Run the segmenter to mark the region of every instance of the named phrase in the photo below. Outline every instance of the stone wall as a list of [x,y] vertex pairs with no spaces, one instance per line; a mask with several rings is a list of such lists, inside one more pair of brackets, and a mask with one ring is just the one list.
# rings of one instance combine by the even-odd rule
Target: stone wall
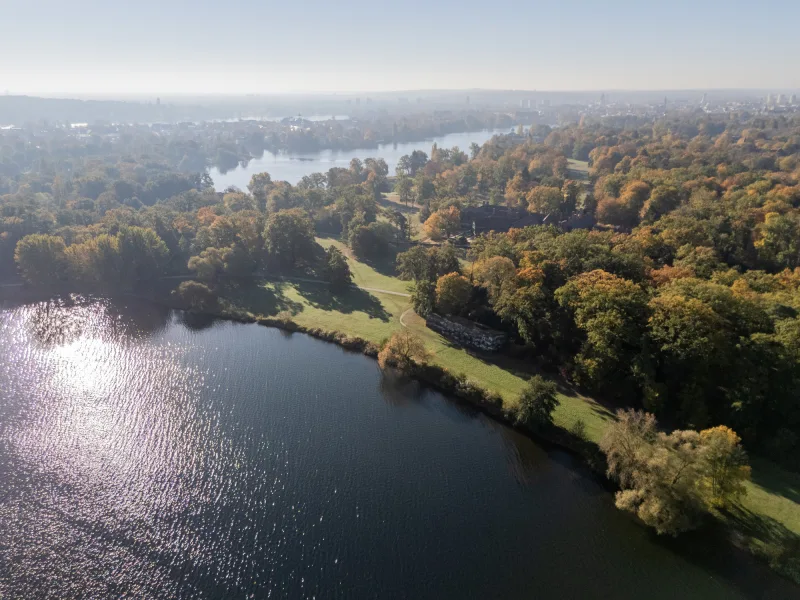
[[458,317],[445,317],[432,312],[426,319],[427,327],[447,338],[456,342],[460,345],[488,352],[496,352],[504,346],[507,340],[507,334]]

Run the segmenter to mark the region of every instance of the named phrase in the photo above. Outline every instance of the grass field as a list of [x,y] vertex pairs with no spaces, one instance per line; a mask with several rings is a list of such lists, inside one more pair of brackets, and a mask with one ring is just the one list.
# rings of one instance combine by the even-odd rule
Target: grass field
[[568,159],[568,173],[569,177],[579,180],[588,180],[589,166],[587,161],[580,161],[573,159]]
[[[334,245],[346,253],[357,287],[333,296],[325,284],[306,282],[268,282],[235,290],[227,298],[239,307],[257,315],[273,316],[287,310],[294,321],[303,326],[341,332],[379,343],[400,328],[406,327],[421,337],[432,355],[432,361],[456,374],[463,373],[478,384],[501,395],[507,408],[515,406],[526,381],[534,372],[529,364],[502,356],[482,356],[467,352],[426,327],[424,320],[411,311],[410,298],[378,291],[368,291],[361,288],[401,293],[409,293],[409,283],[393,277],[387,264],[370,265],[354,260],[348,248],[335,239],[317,238],[323,247]],[[770,548],[783,540],[795,540],[800,533],[800,476],[786,471],[771,463],[754,458],[752,480],[747,487],[748,492],[736,512],[721,517],[732,522],[752,540],[751,544]],[[559,381],[559,404],[554,416],[556,424],[568,429],[579,419],[584,422],[588,439],[599,442],[608,423],[614,418],[611,410],[592,399],[579,394]]]

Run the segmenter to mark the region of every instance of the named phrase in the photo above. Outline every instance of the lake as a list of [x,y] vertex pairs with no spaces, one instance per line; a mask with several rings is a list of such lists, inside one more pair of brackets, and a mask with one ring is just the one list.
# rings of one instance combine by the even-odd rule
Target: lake
[[327,150],[317,153],[302,154],[274,153],[265,152],[262,158],[251,160],[246,167],[239,167],[224,173],[215,168],[210,169],[209,173],[218,191],[222,191],[230,186],[235,186],[245,191],[252,176],[257,173],[268,172],[273,180],[284,180],[294,184],[298,183],[303,176],[318,172],[327,172],[330,168],[339,167],[347,168],[352,158],[356,157],[362,160],[369,158],[383,158],[389,166],[389,174],[394,176],[396,164],[400,158],[416,150],[421,150],[430,156],[432,146],[435,142],[440,148],[451,148],[456,146],[469,154],[470,143],[483,144],[496,134],[508,133],[511,129],[496,129],[445,135],[418,142],[381,145],[377,148],[342,151]]
[[436,392],[381,373],[375,361],[303,335],[257,326],[210,320],[132,301],[73,299],[5,306],[0,314],[0,591],[2,599],[125,598],[325,598],[502,599],[637,598],[789,598],[798,590],[726,544],[709,545],[705,537],[659,538],[613,507],[612,494],[574,458],[562,451],[547,448]]

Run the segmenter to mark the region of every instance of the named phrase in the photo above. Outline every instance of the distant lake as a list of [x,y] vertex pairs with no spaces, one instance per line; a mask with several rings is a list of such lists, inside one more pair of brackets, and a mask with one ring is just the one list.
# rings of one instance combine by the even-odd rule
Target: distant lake
[[238,167],[224,174],[215,168],[210,169],[209,173],[215,183],[215,187],[219,192],[233,185],[245,191],[253,174],[268,172],[273,180],[284,180],[296,185],[306,175],[318,172],[327,172],[330,168],[339,167],[347,168],[352,158],[356,157],[362,160],[366,158],[382,158],[388,163],[390,175],[394,175],[397,163],[400,158],[416,150],[421,150],[430,155],[431,149],[435,142],[439,148],[451,148],[455,146],[468,153],[470,144],[475,143],[481,145],[495,135],[510,132],[510,128],[450,134],[418,142],[381,145],[377,148],[342,151],[325,150],[317,153],[299,154],[282,153],[276,154],[266,152],[262,158],[251,160],[246,167]]
[[613,495],[580,462],[563,451],[546,448],[471,409],[427,388],[383,374],[374,360],[300,334],[202,318],[130,300],[97,300],[54,301],[4,306],[0,312],[0,598],[17,600],[114,599],[367,599],[452,600],[691,599],[797,598],[797,588],[705,532],[674,539],[655,535],[613,506]]

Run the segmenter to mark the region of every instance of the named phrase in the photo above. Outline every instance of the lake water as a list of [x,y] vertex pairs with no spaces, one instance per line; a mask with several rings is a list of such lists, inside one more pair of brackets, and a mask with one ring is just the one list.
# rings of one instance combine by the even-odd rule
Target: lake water
[[294,184],[298,183],[303,176],[318,172],[327,172],[330,168],[339,167],[347,168],[352,158],[356,157],[362,160],[369,158],[382,158],[388,163],[390,175],[394,175],[399,158],[416,150],[421,150],[430,155],[432,146],[435,142],[440,148],[451,148],[456,146],[469,154],[470,143],[483,144],[494,135],[501,133],[508,133],[511,129],[497,129],[445,135],[418,142],[381,145],[377,148],[342,151],[327,150],[318,153],[300,154],[283,153],[279,154],[265,153],[262,158],[250,161],[246,167],[238,167],[224,174],[215,168],[208,170],[217,190],[221,191],[232,185],[246,191],[251,176],[257,173],[268,172],[273,180],[284,180]]
[[708,548],[700,535],[675,541],[657,537],[614,508],[611,494],[575,460],[561,451],[544,449],[511,430],[432,391],[383,376],[375,361],[302,335],[251,325],[215,322],[128,301],[60,301],[7,307],[0,312],[0,591],[2,599],[131,598],[387,598],[442,599],[699,598],[794,598],[797,589],[723,544]]

